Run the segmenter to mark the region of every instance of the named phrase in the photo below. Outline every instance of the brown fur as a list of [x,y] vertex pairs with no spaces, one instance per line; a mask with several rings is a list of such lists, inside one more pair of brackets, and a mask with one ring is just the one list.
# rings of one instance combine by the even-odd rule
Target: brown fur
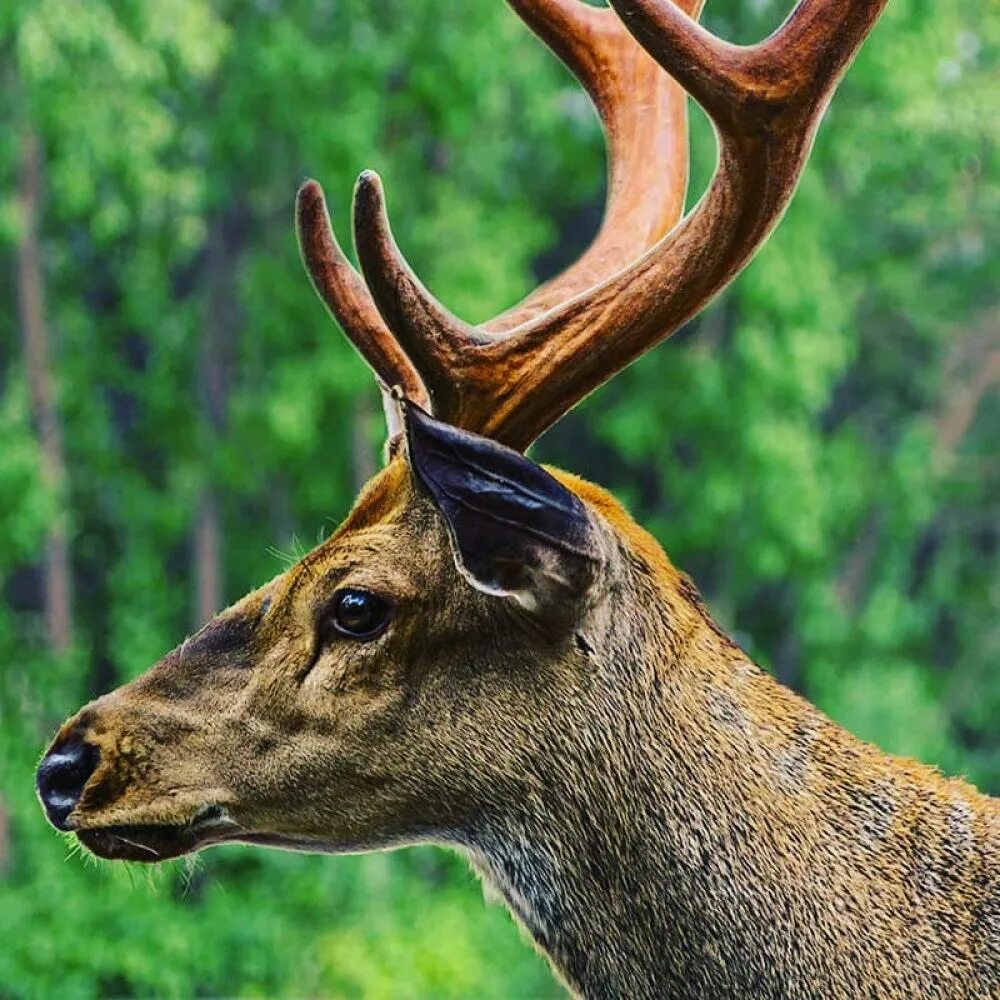
[[[1000,807],[965,783],[858,741],[751,663],[710,619],[693,585],[607,493],[570,475],[555,473],[588,504],[612,553],[571,631],[555,637],[530,626],[512,602],[478,593],[459,575],[437,512],[397,458],[370,484],[341,528],[300,563],[229,609],[136,681],[82,709],[56,741],[78,732],[101,749],[101,763],[72,819],[82,841],[102,855],[151,860],[231,839],[333,852],[427,842],[457,846],[503,897],[571,988],[587,995],[643,997],[987,997],[1000,995]],[[338,586],[369,588],[394,599],[397,613],[386,635],[368,644],[339,640],[317,649],[316,618]]]

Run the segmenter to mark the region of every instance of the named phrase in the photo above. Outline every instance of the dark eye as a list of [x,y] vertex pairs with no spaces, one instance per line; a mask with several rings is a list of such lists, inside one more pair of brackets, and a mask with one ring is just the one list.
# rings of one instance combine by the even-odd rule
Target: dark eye
[[335,593],[328,619],[330,628],[326,630],[336,635],[359,639],[373,639],[382,633],[387,626],[390,618],[391,608],[388,602],[371,592],[359,589],[346,588]]

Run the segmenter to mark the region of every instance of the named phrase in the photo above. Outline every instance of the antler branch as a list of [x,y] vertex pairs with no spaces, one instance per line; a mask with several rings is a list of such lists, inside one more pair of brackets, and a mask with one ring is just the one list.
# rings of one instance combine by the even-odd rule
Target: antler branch
[[301,254],[314,288],[340,326],[348,333],[349,339],[371,368],[384,392],[396,385],[401,386],[407,397],[423,406],[429,406],[429,397],[417,370],[406,356],[376,307],[365,283],[352,266],[336,240],[321,186],[310,179],[299,190],[296,203],[296,229]]
[[[605,222],[592,247],[571,269],[492,322],[476,328],[453,316],[417,279],[392,238],[378,180],[366,174],[359,186],[355,210],[355,233],[362,270],[377,308],[422,376],[439,417],[522,449],[578,401],[694,315],[740,271],[779,220],[802,173],[821,115],[836,85],[887,0],[802,0],[787,21],[769,38],[753,47],[734,46],[715,37],[694,21],[701,2],[676,3],[671,0],[610,0],[621,19],[573,0],[511,0],[514,7],[563,58],[587,88],[599,110],[611,148],[609,198]],[[646,51],[703,105],[718,130],[719,160],[710,187],[693,211],[678,224],[687,178],[686,121],[678,88],[646,55]]]

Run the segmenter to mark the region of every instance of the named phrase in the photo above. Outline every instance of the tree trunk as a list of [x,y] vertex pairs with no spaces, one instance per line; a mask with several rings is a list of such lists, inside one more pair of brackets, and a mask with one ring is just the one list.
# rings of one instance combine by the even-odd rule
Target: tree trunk
[[44,567],[44,598],[47,639],[52,650],[60,654],[70,646],[72,632],[71,569],[65,502],[66,474],[61,423],[55,397],[55,388],[44,307],[44,286],[38,228],[42,194],[42,152],[37,135],[28,128],[22,139],[20,191],[19,195],[22,229],[16,256],[20,321],[31,414],[40,449],[42,483],[47,493],[55,499],[57,511],[49,527],[45,544]]
[[220,543],[221,532],[217,505],[213,489],[206,485],[201,488],[196,515],[193,552],[196,597],[194,610],[196,626],[203,624],[213,617],[221,608],[223,601],[223,588]]
[[205,262],[205,307],[202,321],[197,373],[199,402],[206,446],[206,479],[199,494],[194,531],[192,558],[196,592],[194,612],[199,627],[224,606],[224,569],[222,561],[223,528],[217,495],[211,480],[212,453],[225,433],[230,377],[235,342],[239,328],[238,299],[235,278],[236,266],[245,225],[245,214],[238,206],[229,213],[222,213],[213,220],[206,247]]
[[11,860],[11,833],[8,808],[4,799],[0,796],[0,879],[6,874],[10,866]]
[[355,492],[359,491],[364,484],[375,475],[378,470],[375,450],[372,444],[374,436],[373,427],[381,416],[371,405],[369,393],[357,397],[352,406],[351,419],[351,443],[352,475]]

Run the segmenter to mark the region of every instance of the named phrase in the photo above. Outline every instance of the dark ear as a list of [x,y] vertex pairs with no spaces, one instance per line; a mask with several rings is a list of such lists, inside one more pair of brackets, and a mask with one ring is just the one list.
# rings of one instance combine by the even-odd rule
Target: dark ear
[[413,404],[404,401],[403,406],[409,462],[418,481],[427,490],[447,524],[459,568],[475,587],[490,594],[513,598],[528,611],[548,617],[558,617],[571,609],[593,583],[601,561],[600,536],[581,500],[537,464],[503,445],[437,421]]

